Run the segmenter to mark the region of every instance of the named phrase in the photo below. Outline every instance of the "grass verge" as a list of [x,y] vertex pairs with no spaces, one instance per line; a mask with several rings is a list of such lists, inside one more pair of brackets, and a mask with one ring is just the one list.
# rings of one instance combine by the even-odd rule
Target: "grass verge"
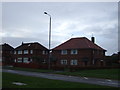
[[26,71],[37,72],[48,73],[52,73],[66,75],[76,76],[85,77],[89,77],[100,78],[107,79],[120,80],[119,73],[120,73],[120,69],[103,69],[89,70],[81,70],[73,72],[65,71],[59,72],[53,71],[55,70],[50,70],[36,69],[27,68],[13,67],[2,67],[6,69],[19,70]]
[[[2,76],[3,80],[3,83],[2,81],[3,88],[114,88],[112,87],[106,86],[96,85],[88,84],[73,82],[62,81],[58,80],[54,80],[42,78],[27,76],[20,75],[14,74],[3,72],[3,78]],[[27,84],[28,85],[24,85],[20,86],[12,84],[14,82],[19,82]]]
[[88,77],[101,78],[107,79],[120,80],[119,75],[120,69],[97,69],[95,70],[84,70],[73,72],[66,72],[68,71],[64,72],[58,72],[55,74],[59,74],[68,75],[75,76]]

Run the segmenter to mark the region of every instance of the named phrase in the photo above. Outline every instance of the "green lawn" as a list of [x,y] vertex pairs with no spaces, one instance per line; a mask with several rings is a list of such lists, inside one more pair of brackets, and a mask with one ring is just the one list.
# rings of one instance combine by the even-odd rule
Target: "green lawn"
[[45,73],[48,72],[57,74],[70,75],[74,76],[87,77],[89,77],[102,78],[109,79],[120,80],[119,76],[118,78],[120,70],[120,69],[103,69],[89,70],[81,70],[74,72],[65,71],[61,72],[56,72],[53,70],[49,70],[35,69],[26,68],[12,67],[3,67],[7,69],[19,70],[28,71],[37,72],[41,72]]
[[109,79],[120,80],[119,75],[120,69],[98,69],[96,70],[84,70],[73,72],[66,72],[68,71],[64,72],[58,72],[57,74],[69,75],[78,76],[85,77],[89,77],[102,78]]
[[[36,77],[24,76],[15,74],[7,73],[3,72],[2,82],[3,88],[114,88],[112,87],[104,86],[96,85],[88,84],[80,83],[70,82],[57,80],[53,80],[41,78]],[[27,84],[27,85],[20,86],[12,84],[12,82],[19,82]]]

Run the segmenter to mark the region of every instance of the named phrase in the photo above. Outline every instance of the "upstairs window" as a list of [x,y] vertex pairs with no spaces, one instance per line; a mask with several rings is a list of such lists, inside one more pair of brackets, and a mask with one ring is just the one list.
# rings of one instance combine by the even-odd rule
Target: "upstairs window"
[[13,51],[10,51],[10,54],[13,54]]
[[45,50],[41,53],[45,54]]
[[67,50],[62,50],[61,53],[62,55],[67,54]]
[[22,54],[22,50],[18,50],[18,54]]
[[14,54],[16,54],[16,51],[14,51]]
[[71,49],[71,54],[77,54],[79,52],[75,49],[73,49],[72,51]]
[[42,54],[46,55],[45,54],[47,55],[48,53],[48,51],[43,50]]
[[33,54],[33,50],[30,50],[30,54]]
[[24,50],[24,54],[28,54],[28,50]]

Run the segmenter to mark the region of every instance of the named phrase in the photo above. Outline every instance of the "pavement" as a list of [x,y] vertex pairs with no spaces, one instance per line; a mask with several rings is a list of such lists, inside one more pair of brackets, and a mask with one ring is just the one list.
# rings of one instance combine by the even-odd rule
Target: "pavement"
[[50,79],[56,80],[60,80],[74,82],[85,83],[99,85],[107,86],[116,87],[120,87],[120,81],[107,79],[102,79],[94,78],[82,77],[72,76],[62,75],[54,74],[46,73],[32,72],[24,71],[14,70],[2,69],[2,72],[6,72],[16,74],[28,76],[38,77]]

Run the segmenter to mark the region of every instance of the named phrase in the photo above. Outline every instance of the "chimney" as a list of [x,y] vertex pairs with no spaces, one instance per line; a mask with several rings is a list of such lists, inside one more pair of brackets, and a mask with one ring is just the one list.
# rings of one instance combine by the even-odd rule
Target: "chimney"
[[22,41],[22,46],[24,44]]
[[95,42],[95,37],[91,37],[91,40],[94,44]]

